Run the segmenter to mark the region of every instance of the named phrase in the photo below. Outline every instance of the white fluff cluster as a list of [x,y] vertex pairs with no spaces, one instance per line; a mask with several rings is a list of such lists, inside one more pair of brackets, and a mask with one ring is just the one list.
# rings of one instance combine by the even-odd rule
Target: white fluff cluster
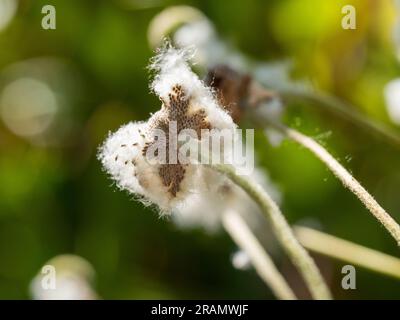
[[143,192],[136,175],[137,170],[131,160],[139,160],[141,147],[142,149],[145,144],[145,138],[140,135],[140,130],[145,130],[145,123],[129,123],[123,126],[119,129],[107,139],[107,143],[105,143],[100,154],[100,160],[107,170],[109,174],[113,176],[118,183],[119,187],[134,192],[142,193]]
[[[211,21],[205,18],[184,24],[174,32],[174,41],[179,47],[195,46],[197,50],[194,56],[194,60],[203,66],[212,67],[219,64],[226,64],[232,67],[236,70],[248,70],[252,64],[247,61],[245,57],[229,46],[219,38]],[[254,78],[267,87],[290,88],[303,91],[308,90],[308,86],[303,82],[291,80],[289,76],[292,63],[287,61],[272,63],[257,63],[253,70]],[[259,108],[264,114],[261,116],[266,116],[270,119],[280,121],[284,110],[283,105],[278,99],[274,99]],[[273,146],[278,146],[283,139],[282,135],[273,129],[267,128],[265,131],[266,137]]]
[[110,134],[101,148],[98,157],[104,168],[121,190],[125,190],[132,194],[147,205],[156,204],[162,213],[166,213],[175,207],[194,191],[193,182],[200,178],[197,166],[189,166],[186,168],[185,177],[181,183],[181,192],[174,197],[168,193],[168,187],[163,184],[159,173],[160,165],[149,163],[142,151],[147,142],[151,140],[146,122],[131,123],[123,126],[114,133]]
[[104,168],[110,175],[120,189],[126,190],[139,198],[146,203],[157,205],[161,211],[167,213],[188,201],[188,197],[202,192],[198,187],[205,178],[200,166],[192,164],[185,165],[177,164],[164,164],[150,163],[145,154],[146,147],[156,142],[154,130],[164,128],[172,120],[177,122],[180,129],[193,129],[197,132],[204,127],[215,129],[218,136],[218,129],[235,129],[236,127],[232,119],[218,104],[211,91],[192,71],[189,65],[191,50],[179,50],[167,45],[152,61],[150,68],[156,72],[151,87],[163,103],[159,112],[155,112],[147,122],[130,123],[123,126],[108,137],[100,149],[98,157]]
[[206,120],[211,124],[213,128],[220,129],[233,129],[236,127],[232,119],[223,108],[220,107],[210,88],[205,85],[191,69],[189,63],[193,57],[195,51],[190,46],[185,49],[177,49],[166,43],[165,48],[157,55],[153,59],[149,69],[156,71],[154,79],[151,86],[155,93],[165,102],[169,103],[169,96],[174,86],[179,85],[184,89],[186,95],[190,97],[191,102],[189,110],[189,115],[203,109],[206,114]]
[[171,200],[166,189],[162,184],[158,171],[158,166],[151,165],[144,156],[142,152],[143,148],[150,139],[147,133],[147,122],[131,122],[121,127],[114,133],[110,134],[100,150],[99,158],[103,166],[121,190],[125,190],[136,196],[146,204],[157,203],[161,209],[166,210],[170,204]]

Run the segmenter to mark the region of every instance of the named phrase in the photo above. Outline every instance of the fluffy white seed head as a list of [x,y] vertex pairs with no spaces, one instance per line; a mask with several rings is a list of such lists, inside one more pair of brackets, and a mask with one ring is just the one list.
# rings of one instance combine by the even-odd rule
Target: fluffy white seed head
[[[199,182],[207,178],[199,166],[192,163],[183,163],[179,160],[172,161],[171,157],[180,153],[179,147],[171,142],[170,130],[173,122],[176,126],[176,132],[178,136],[182,130],[190,129],[197,135],[194,139],[201,142],[203,129],[214,130],[209,132],[213,135],[219,136],[221,129],[229,129],[234,133],[236,126],[226,111],[218,104],[211,89],[204,84],[192,71],[189,64],[191,50],[178,50],[167,44],[153,60],[150,68],[156,72],[151,86],[162,102],[161,109],[152,115],[147,122],[129,123],[110,135],[100,149],[99,158],[105,169],[116,182],[117,186],[137,196],[146,203],[155,203],[161,211],[167,213],[186,202],[189,197],[199,192]],[[165,134],[164,144],[167,158],[167,162],[150,162],[148,156],[151,149],[161,143],[158,135],[160,131]],[[229,146],[221,145],[221,151],[224,157],[230,154]]]

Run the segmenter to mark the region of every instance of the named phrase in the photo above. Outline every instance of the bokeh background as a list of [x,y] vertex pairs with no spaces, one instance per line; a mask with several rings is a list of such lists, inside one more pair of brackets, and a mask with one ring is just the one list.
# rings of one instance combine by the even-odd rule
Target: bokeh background
[[[72,253],[89,260],[96,272],[94,287],[101,297],[109,299],[184,298],[274,298],[253,270],[241,271],[232,267],[231,258],[237,248],[223,231],[211,235],[201,229],[183,230],[150,208],[145,208],[125,193],[117,191],[103,172],[96,158],[96,150],[108,132],[131,120],[143,120],[160,107],[158,99],[149,92],[147,64],[153,53],[147,38],[148,26],[154,16],[169,5],[185,4],[198,8],[214,23],[220,36],[248,58],[264,62],[291,60],[294,67],[290,75],[294,79],[304,79],[314,87],[353,103],[360,112],[397,130],[387,114],[383,92],[386,84],[400,75],[393,34],[396,11],[391,0],[280,0],[180,1],[158,0],[59,0],[0,0],[0,299],[28,299],[30,282],[47,260],[59,254]],[[393,255],[399,256],[395,243],[352,194],[346,191],[325,167],[305,150],[289,141],[273,148],[260,133],[256,138],[256,147],[260,165],[267,170],[282,193],[284,212],[291,223],[310,223],[330,233]],[[287,108],[285,119],[287,123],[317,138],[353,173],[396,219],[400,221],[400,151],[383,138],[379,138],[347,121],[306,103],[293,101]],[[315,255],[337,299],[367,299],[400,298],[400,282],[357,267],[357,289],[345,291],[340,287],[342,262]],[[282,271],[303,297],[307,297],[298,275],[280,250],[272,249],[274,257]],[[357,11],[357,30],[341,29],[341,7],[346,4],[353,4]],[[56,7],[56,30],[43,30],[41,8],[48,3]]]

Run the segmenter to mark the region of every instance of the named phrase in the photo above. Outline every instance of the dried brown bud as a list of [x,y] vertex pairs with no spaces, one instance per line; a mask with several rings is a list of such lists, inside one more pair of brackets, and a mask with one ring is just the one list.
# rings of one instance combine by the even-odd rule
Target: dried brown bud
[[237,124],[240,121],[244,113],[247,109],[257,107],[262,102],[278,98],[275,92],[265,89],[259,84],[248,74],[242,74],[225,65],[219,65],[209,70],[206,76],[205,83],[216,90],[218,99]]

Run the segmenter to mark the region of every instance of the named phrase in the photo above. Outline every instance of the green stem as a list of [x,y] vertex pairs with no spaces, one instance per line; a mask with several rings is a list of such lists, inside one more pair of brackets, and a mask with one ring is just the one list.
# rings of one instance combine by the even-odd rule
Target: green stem
[[368,118],[355,110],[356,108],[350,104],[330,95],[314,92],[307,92],[299,90],[287,89],[283,89],[281,90],[277,89],[278,92],[283,99],[287,101],[302,99],[308,101],[321,107],[330,112],[332,112],[353,123],[365,129],[370,132],[377,134],[388,139],[395,147],[400,147],[400,134],[391,128]]
[[296,297],[289,285],[274,264],[271,258],[257,239],[243,218],[236,212],[232,210],[229,210],[222,215],[222,222],[226,230],[233,240],[248,256],[255,269],[264,282],[270,287],[272,291],[278,299],[287,300],[294,300]]
[[224,174],[228,177],[245,191],[246,191],[251,198],[258,203],[264,214],[269,220],[277,238],[295,266],[297,267],[304,279],[314,299],[331,299],[331,294],[317,266],[306,250],[302,247],[294,235],[288,223],[277,205],[263,188],[252,180],[245,176],[241,176],[237,175],[234,168],[230,165],[218,164],[211,164],[210,167]]
[[386,229],[396,241],[400,247],[400,226],[379,204],[357,180],[322,146],[313,139],[293,129],[288,127],[281,123],[270,119],[264,119],[268,124],[286,137],[287,137],[298,143],[310,151],[327,166],[330,171],[340,180],[345,187],[358,197],[358,198],[365,206]]
[[306,248],[312,251],[356,265],[366,268],[375,272],[381,273],[396,278],[400,280],[400,259],[386,254],[331,235],[309,228],[301,226],[295,226],[294,231],[301,244]]

